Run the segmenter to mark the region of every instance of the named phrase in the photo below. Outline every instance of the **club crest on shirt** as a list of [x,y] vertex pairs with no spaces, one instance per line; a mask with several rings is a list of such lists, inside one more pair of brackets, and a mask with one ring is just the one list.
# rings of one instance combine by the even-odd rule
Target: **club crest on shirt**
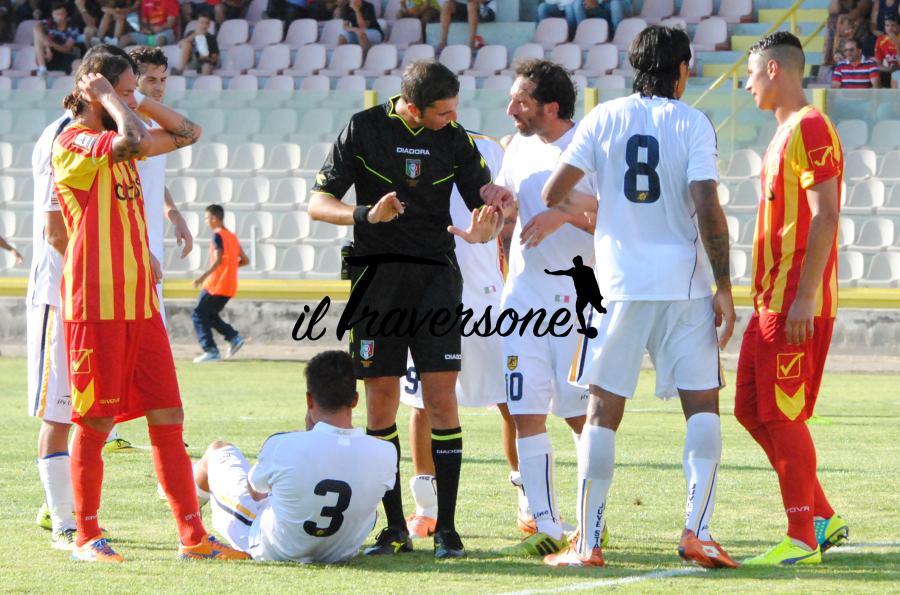
[[405,173],[407,177],[411,179],[415,179],[419,177],[421,173],[421,159],[412,159],[408,158],[405,162]]
[[91,151],[95,143],[96,143],[97,137],[93,135],[85,133],[82,133],[76,136],[73,142],[74,146],[78,147],[87,151]]
[[829,145],[808,151],[808,157],[811,165],[815,166],[817,168],[826,167],[835,168],[834,151],[833,146]]
[[364,360],[371,360],[374,356],[374,340],[361,340],[359,353],[361,358]]
[[507,361],[507,366],[508,370],[513,371],[517,368],[518,364],[518,356],[508,356]]

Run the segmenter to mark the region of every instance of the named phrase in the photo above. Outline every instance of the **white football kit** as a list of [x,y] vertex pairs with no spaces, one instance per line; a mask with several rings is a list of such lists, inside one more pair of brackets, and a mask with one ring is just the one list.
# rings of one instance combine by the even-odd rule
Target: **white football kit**
[[695,181],[718,180],[716,134],[705,114],[679,101],[634,95],[600,104],[583,120],[561,161],[596,177],[599,200],[594,242],[597,280],[601,292],[607,300],[608,313],[597,318],[598,339],[585,340],[575,361],[579,366],[574,379],[581,386],[592,384],[627,398],[634,394],[644,350],[649,351],[657,372],[656,395],[665,398],[678,396],[677,389],[704,390],[721,386],[712,298],[713,275],[700,235],[689,184]]
[[[218,449],[211,454],[208,468],[213,525],[235,548],[248,553],[256,560],[291,561],[305,563],[334,563],[344,561],[356,555],[364,540],[375,525],[377,507],[386,491],[394,486],[397,462],[396,450],[391,444],[364,434],[363,429],[342,429],[319,421],[311,431],[272,435],[262,447],[255,465],[251,467],[239,449],[233,446]],[[257,502],[250,496],[248,485],[268,496]]]
[[[592,235],[566,223],[535,247],[525,249],[519,239],[523,227],[537,215],[547,210],[541,195],[543,187],[555,168],[560,155],[573,139],[577,128],[573,127],[553,143],[545,143],[536,135],[529,136],[515,135],[506,150],[497,183],[513,191],[518,201],[518,218],[512,240],[508,275],[502,296],[502,310],[514,309],[521,318],[531,309],[544,308],[547,312],[543,327],[557,309],[569,310],[572,326],[571,332],[566,337],[535,336],[532,323],[523,335],[516,332],[502,338],[503,365],[505,369],[507,403],[512,414],[516,415],[552,413],[564,419],[584,415],[588,403],[586,390],[568,384],[568,373],[577,345],[577,316],[575,310],[576,295],[573,279],[565,276],[552,276],[543,272],[570,269],[574,256],[580,256],[587,267],[593,263]],[[590,176],[586,176],[576,189],[591,196],[595,193]]]
[[[161,267],[165,265],[164,240],[164,205],[166,154],[138,160],[137,165],[142,190],[149,246],[151,253],[159,262]],[[162,297],[162,282],[156,284],[159,301],[160,315],[165,325],[166,319],[164,304]],[[158,124],[151,120],[148,125],[149,128],[159,128]]]
[[[484,338],[475,334],[461,339],[462,367],[457,379],[456,394],[459,405],[469,407],[484,407],[504,402],[505,396],[502,372],[502,356],[500,338],[496,333]],[[463,279],[462,303],[464,307],[472,310],[473,314],[466,328],[471,329],[477,321],[481,319],[486,309],[490,307],[492,320],[496,320],[500,310],[500,295],[503,285],[498,241],[475,245],[455,237],[455,252]],[[419,409],[424,409],[420,381],[412,358],[409,354],[407,373],[402,383],[401,402]],[[475,134],[471,134],[490,171],[494,173],[499,172],[504,150],[494,138]],[[453,225],[462,229],[468,229],[471,219],[471,214],[455,185],[450,198],[450,209]]]
[[67,355],[61,318],[59,314],[63,258],[46,240],[44,232],[45,213],[60,210],[52,185],[51,152],[54,139],[73,117],[68,111],[45,128],[35,145],[32,154],[33,196],[33,251],[26,298],[27,313],[28,415],[59,423],[71,423],[71,403],[67,369]]

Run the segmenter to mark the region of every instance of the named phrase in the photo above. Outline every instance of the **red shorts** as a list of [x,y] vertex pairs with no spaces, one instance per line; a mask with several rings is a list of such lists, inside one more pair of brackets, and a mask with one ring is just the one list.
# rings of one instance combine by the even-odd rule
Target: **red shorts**
[[64,322],[72,403],[72,421],[77,423],[81,417],[113,417],[117,423],[143,416],[148,410],[182,407],[172,353],[167,334],[159,312],[149,319],[132,321]]
[[786,315],[767,313],[753,313],[743,337],[738,364],[735,403],[735,414],[740,419],[756,418],[761,422],[784,421],[804,421],[812,415],[817,397],[831,340],[834,323],[833,318],[814,318],[813,337],[802,344],[788,344],[785,335]]

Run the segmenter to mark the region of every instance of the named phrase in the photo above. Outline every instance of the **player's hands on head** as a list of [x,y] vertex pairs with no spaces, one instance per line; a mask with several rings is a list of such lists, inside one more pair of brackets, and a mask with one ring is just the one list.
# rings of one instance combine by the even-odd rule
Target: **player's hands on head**
[[369,222],[373,224],[393,221],[405,212],[405,204],[399,201],[396,192],[390,192],[382,197],[369,211],[367,217]]
[[452,225],[447,228],[450,233],[459,237],[471,244],[484,243],[493,238],[498,228],[501,219],[501,213],[498,208],[491,206],[485,206],[472,211],[470,225],[468,229],[464,230]]
[[724,349],[727,345],[733,333],[736,320],[736,314],[731,289],[731,288],[717,290],[713,299],[713,306],[715,317],[715,326],[720,329],[719,334],[719,345],[720,349]]
[[90,102],[100,102],[104,95],[115,94],[115,90],[109,81],[101,73],[90,73],[83,76],[77,83],[77,88],[83,98]]
[[515,206],[515,198],[512,192],[508,189],[502,186],[491,183],[485,185],[480,188],[480,195],[485,204],[500,209],[505,217],[511,215]]
[[540,213],[531,219],[523,228],[520,234],[520,241],[525,249],[536,247],[549,235],[561,227],[567,220],[566,215],[561,211],[557,209],[549,209]]
[[810,298],[802,298],[798,296],[792,304],[788,312],[785,324],[785,331],[786,339],[789,344],[802,344],[813,337],[814,327],[814,317],[816,309],[816,300],[814,296]]

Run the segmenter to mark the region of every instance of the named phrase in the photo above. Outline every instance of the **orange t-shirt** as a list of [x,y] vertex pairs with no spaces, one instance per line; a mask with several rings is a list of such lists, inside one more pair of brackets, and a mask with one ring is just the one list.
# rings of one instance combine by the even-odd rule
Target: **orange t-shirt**
[[223,227],[217,230],[211,243],[209,252],[211,265],[216,259],[216,252],[221,250],[221,262],[219,266],[206,280],[203,286],[210,295],[233,297],[236,293],[241,248],[237,237],[231,232]]

